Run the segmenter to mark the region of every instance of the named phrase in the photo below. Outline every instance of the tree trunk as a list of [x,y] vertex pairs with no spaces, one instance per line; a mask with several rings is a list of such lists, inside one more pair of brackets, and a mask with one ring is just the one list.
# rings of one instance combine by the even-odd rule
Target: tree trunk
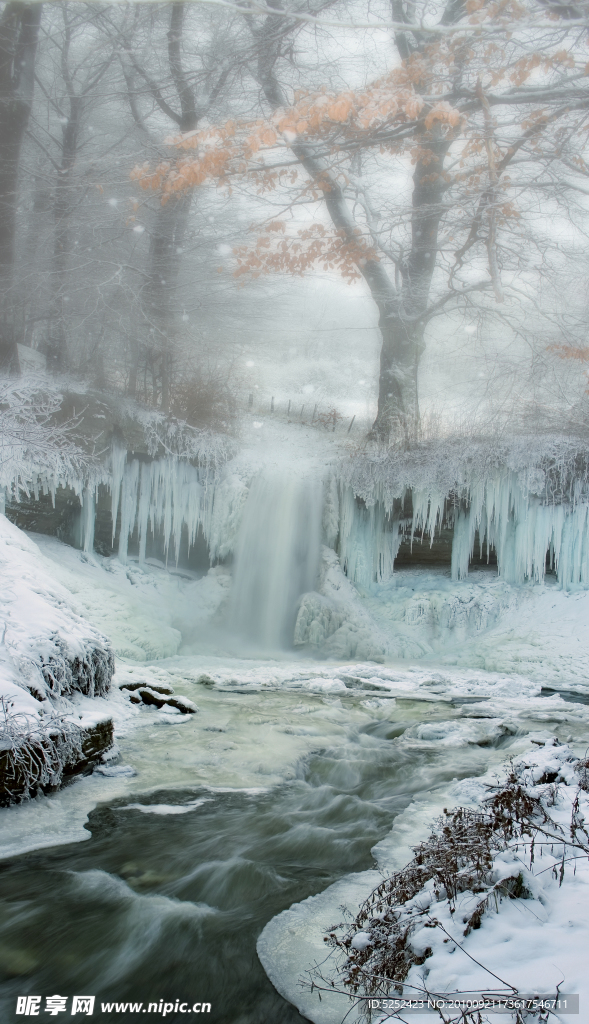
[[379,324],[382,340],[380,359],[378,405],[377,416],[371,432],[373,437],[386,441],[392,438],[399,438],[408,446],[419,438],[420,418],[418,392],[418,372],[420,358],[424,348],[423,327],[403,320],[396,316],[387,317],[381,313]]
[[[401,268],[401,288],[397,288],[379,259],[370,259],[359,253],[358,269],[366,282],[379,312],[379,327],[382,335],[377,416],[370,435],[385,442],[393,438],[409,444],[418,439],[420,423],[418,396],[418,368],[424,345],[425,316],[437,254],[438,231],[442,213],[441,199],[445,188],[442,169],[449,143],[435,127],[430,133],[423,132],[422,147],[427,151],[426,162],[418,161],[413,178],[412,213],[412,237],[410,254]],[[350,243],[357,243],[358,227],[341,186],[328,167],[316,158],[311,147],[301,139],[292,144],[292,152],[323,193],[326,208],[336,231]],[[275,72],[281,28],[274,16],[257,29],[250,20],[251,31],[257,44],[257,77],[271,110],[289,105]]]
[[82,97],[69,93],[70,110],[67,122],[62,129],[62,144],[61,161],[57,173],[54,212],[55,228],[51,291],[50,318],[49,335],[47,345],[47,365],[56,372],[63,372],[67,367],[67,338],[64,312],[64,302],[67,280],[69,249],[69,233],[72,199],[73,171],[77,153],[83,103]]
[[[169,412],[171,396],[171,378],[173,366],[173,341],[175,314],[174,302],[180,265],[180,258],[192,197],[192,190],[183,195],[172,196],[159,208],[151,241],[149,273],[144,306],[150,334],[148,348],[153,368],[159,359],[161,388],[161,406],[164,411]],[[168,59],[171,75],[178,98],[180,110],[176,113],[166,104],[166,112],[174,121],[182,132],[193,131],[204,111],[197,107],[194,88],[182,67],[181,50],[185,4],[177,0],[171,5],[170,24],[168,35]],[[157,405],[157,396],[154,392],[153,399]]]
[[0,18],[0,367],[12,369],[17,367],[16,347],[19,337],[14,308],[13,279],[15,253],[16,211],[18,199],[18,171],[21,148],[31,108],[34,84],[34,66],[38,32],[42,8],[40,3],[7,2]]
[[[150,271],[145,293],[145,315],[149,324],[150,338],[149,348],[153,358],[160,361],[161,406],[164,411],[169,411],[171,377],[173,366],[173,341],[175,314],[175,297],[180,265],[180,258],[192,197],[189,191],[184,195],[171,197],[167,203],[158,209],[150,249]],[[154,405],[158,397],[154,394]]]
[[373,435],[383,439],[397,434],[408,444],[419,439],[420,421],[418,395],[418,372],[420,359],[425,348],[424,335],[426,322],[425,318],[438,249],[438,236],[445,183],[442,175],[443,161],[448,149],[448,140],[439,138],[422,143],[428,148],[430,155],[426,163],[418,162],[413,176],[411,249],[408,258],[401,268],[402,285],[393,307],[384,307],[373,293],[380,310],[379,326],[382,336],[377,417],[373,426]]

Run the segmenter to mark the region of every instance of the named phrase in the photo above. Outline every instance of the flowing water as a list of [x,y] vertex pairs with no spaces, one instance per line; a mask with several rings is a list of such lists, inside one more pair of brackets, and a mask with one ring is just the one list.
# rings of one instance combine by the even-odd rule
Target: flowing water
[[[266,922],[281,910],[324,889],[344,874],[372,867],[371,847],[389,832],[395,816],[416,796],[449,779],[481,773],[489,763],[490,750],[478,746],[448,750],[402,742],[408,721],[419,721],[419,709],[415,705],[403,722],[377,721],[349,730],[340,743],[307,757],[298,769],[297,778],[266,790],[216,792],[202,787],[162,790],[143,797],[135,795],[99,806],[89,816],[90,841],[36,852],[3,863],[0,872],[0,963],[2,1022],[15,1021],[16,996],[27,994],[96,994],[98,1021],[107,1022],[123,1019],[114,1012],[99,1012],[98,1002],[207,1001],[212,1003],[211,1020],[225,1024],[291,1024],[304,1018],[273,989],[256,957],[255,941]],[[187,1018],[173,1013],[165,1019],[178,1021]],[[438,719],[448,708],[437,708]]]
[[254,479],[246,502],[237,542],[230,612],[230,626],[237,636],[268,651],[284,648],[292,642],[297,600],[303,593],[314,589],[319,565],[321,539],[322,483],[319,477],[308,479],[293,473],[267,471]]

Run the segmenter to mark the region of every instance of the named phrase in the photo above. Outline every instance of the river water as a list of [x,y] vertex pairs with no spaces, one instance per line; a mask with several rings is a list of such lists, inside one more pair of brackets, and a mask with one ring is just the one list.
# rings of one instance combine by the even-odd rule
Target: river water
[[[211,1002],[211,1020],[228,1024],[291,1024],[304,1018],[273,989],[257,959],[255,943],[264,925],[281,910],[324,889],[343,875],[375,866],[370,849],[389,832],[396,815],[411,803],[452,779],[479,774],[505,758],[510,736],[459,745],[438,741],[459,717],[459,708],[433,701],[391,700],[372,712],[358,694],[335,699],[314,694],[227,693],[186,685],[186,694],[200,689],[200,715],[163,722],[161,712],[145,709],[121,742],[123,760],[139,767],[136,778],[116,782],[118,797],[108,800],[108,780],[85,824],[90,840],[36,851],[3,862],[0,869],[1,1021],[14,1021],[17,995],[90,994],[97,996],[94,1018],[106,1022],[124,1019],[114,1011],[100,1012],[101,1002]],[[82,780],[52,798],[55,804],[96,799],[91,780]],[[196,773],[209,784],[189,784]],[[243,788],[222,783],[235,782],[241,770]],[[181,1021],[186,1016],[172,1012],[166,1019]],[[239,741],[250,730],[252,739]]]

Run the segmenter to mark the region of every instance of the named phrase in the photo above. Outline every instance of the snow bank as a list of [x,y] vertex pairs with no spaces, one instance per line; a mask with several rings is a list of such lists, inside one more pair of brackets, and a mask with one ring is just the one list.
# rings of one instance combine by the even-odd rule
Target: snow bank
[[28,792],[28,784],[56,784],[65,768],[88,759],[94,746],[100,747],[99,734],[103,733],[104,747],[112,741],[112,729],[105,726],[110,716],[96,710],[90,698],[102,697],[108,692],[114,668],[114,657],[108,641],[73,609],[70,596],[41,565],[41,555],[35,543],[0,515],[0,567],[3,583],[0,599],[0,700],[2,704],[2,758],[0,764],[0,799],[9,799],[11,792]]
[[[442,994],[516,990],[521,993],[555,995],[557,991],[580,994],[581,1015],[589,1002],[586,962],[589,926],[584,910],[589,896],[589,845],[585,824],[589,810],[587,775],[568,747],[550,739],[514,759],[515,774],[529,796],[542,802],[549,819],[540,810],[534,853],[530,834],[512,838],[494,851],[486,885],[474,892],[469,885],[450,899],[448,891],[436,892],[432,881],[397,910],[412,923],[408,948],[417,961],[406,974],[403,992],[406,998],[428,992]],[[339,1024],[347,1012],[346,1020],[359,1020],[360,1010],[343,995],[342,971],[345,958],[341,950],[326,947],[322,937],[330,931],[351,936],[350,950],[369,955],[382,926],[383,914],[364,922],[356,933],[350,924],[359,908],[384,878],[378,871],[367,871],[342,879],[325,891],[278,915],[266,926],[258,941],[258,954],[274,986],[315,1024]],[[392,834],[372,850],[383,873],[399,871],[412,856],[412,847],[425,838],[428,817],[430,826],[445,806],[456,800],[475,813],[485,810],[485,800],[506,783],[490,773],[479,779],[468,779],[409,808],[396,820]],[[473,914],[488,890],[497,894],[474,921]],[[390,1020],[390,1014],[374,1011],[372,1020]],[[313,981],[323,987],[320,995],[310,987]],[[432,1017],[412,1014],[416,1022]],[[332,980],[338,992],[329,990]]]

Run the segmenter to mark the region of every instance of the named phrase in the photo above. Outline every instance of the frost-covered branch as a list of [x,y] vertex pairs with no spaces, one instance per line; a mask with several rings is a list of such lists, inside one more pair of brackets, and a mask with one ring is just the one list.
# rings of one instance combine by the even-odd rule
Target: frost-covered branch
[[225,463],[234,453],[234,445],[229,438],[211,430],[195,428],[175,418],[151,413],[143,417],[146,441],[149,454],[153,457],[159,453],[195,462],[200,465],[212,469]]
[[40,718],[23,712],[14,711],[12,702],[0,696],[0,776],[2,783],[0,790],[0,804],[10,803],[33,796],[40,788],[59,785],[66,767],[82,758],[82,734],[79,727],[53,711]]
[[86,475],[94,460],[81,449],[75,438],[76,420],[59,421],[57,417],[62,405],[62,394],[44,378],[0,378],[0,486],[11,488],[28,485],[40,473],[52,475],[57,478]]

